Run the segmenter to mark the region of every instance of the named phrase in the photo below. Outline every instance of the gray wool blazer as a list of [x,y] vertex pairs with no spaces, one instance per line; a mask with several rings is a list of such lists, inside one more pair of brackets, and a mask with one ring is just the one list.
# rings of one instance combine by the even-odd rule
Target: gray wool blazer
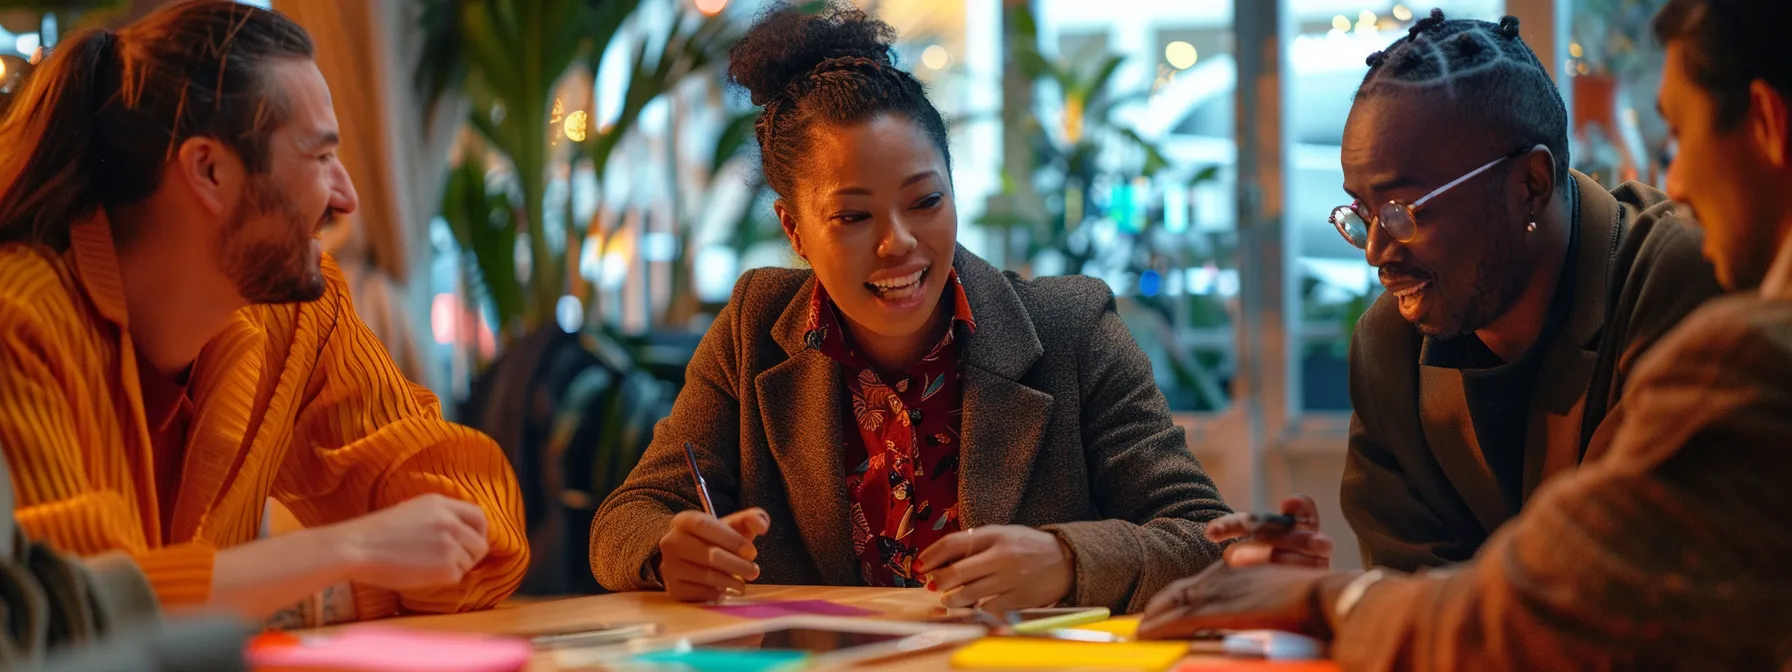
[[[1073,550],[1076,568],[1072,603],[1135,612],[1165,583],[1197,572],[1220,558],[1220,548],[1204,539],[1205,523],[1230,511],[1189,449],[1153,379],[1151,365],[1114,310],[1114,296],[1104,283],[1083,276],[1022,280],[959,248],[953,261],[979,326],[962,341],[963,421],[959,495],[964,527],[1019,523],[1052,531]],[[772,517],[771,531],[757,541],[763,584],[861,585],[851,539],[845,458],[847,393],[840,365],[805,344],[804,331],[815,280],[808,270],[760,269],[745,273],[688,365],[686,385],[633,473],[599,508],[591,528],[590,564],[597,581],[612,591],[656,589],[657,543],[677,511],[700,508],[683,456],[683,442],[692,441],[719,514],[760,506]]]

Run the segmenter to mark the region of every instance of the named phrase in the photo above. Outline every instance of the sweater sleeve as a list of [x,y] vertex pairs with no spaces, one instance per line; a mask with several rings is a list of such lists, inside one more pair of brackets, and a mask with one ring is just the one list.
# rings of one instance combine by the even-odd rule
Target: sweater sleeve
[[444,420],[438,400],[429,391],[406,380],[371,331],[356,316],[339,272],[332,261],[324,265],[330,292],[319,304],[332,313],[318,323],[318,334],[298,334],[294,348],[316,347],[320,354],[299,409],[293,446],[275,481],[272,493],[306,526],[320,526],[362,516],[425,494],[439,494],[479,505],[488,520],[489,554],[455,586],[394,594],[357,583],[354,588],[359,618],[378,618],[404,610],[431,613],[454,612],[491,607],[508,597],[521,583],[529,557],[518,482],[502,450],[492,439],[474,430]]
[[[15,518],[28,535],[63,551],[85,556],[122,550],[139,563],[160,601],[169,608],[209,602],[215,550],[201,543],[152,548],[127,492],[96,487],[90,475],[97,469],[129,470],[132,460],[114,459],[88,464],[96,450],[116,459],[116,439],[89,435],[96,423],[84,422],[74,401],[84,394],[74,373],[94,364],[82,361],[46,327],[62,316],[41,314],[44,309],[0,301],[0,447],[9,463],[15,498]],[[109,480],[118,483],[132,482],[128,472]],[[31,296],[28,289],[13,296]],[[13,280],[30,281],[29,277],[17,276]]]
[[1091,487],[1104,520],[1069,522],[1042,527],[1063,539],[1075,556],[1074,605],[1106,606],[1118,613],[1140,612],[1151,597],[1172,580],[1195,574],[1221,558],[1221,549],[1203,536],[1207,522],[1231,512],[1191,451],[1183,429],[1174,424],[1165,398],[1153,380],[1150,362],[1115,311],[1110,297],[1104,311],[1098,315],[1082,353],[1081,369],[1085,381],[1082,440],[1091,466]]
[[1332,653],[1347,670],[1491,669],[1556,670],[1613,669],[1780,669],[1792,644],[1784,619],[1792,590],[1784,576],[1785,559],[1792,556],[1792,496],[1783,481],[1792,464],[1787,417],[1792,417],[1792,344],[1787,338],[1792,302],[1710,305],[1693,316],[1641,364],[1620,413],[1611,418],[1616,434],[1608,456],[1545,484],[1514,521],[1501,528],[1473,562],[1443,572],[1384,580],[1370,588],[1340,628]]

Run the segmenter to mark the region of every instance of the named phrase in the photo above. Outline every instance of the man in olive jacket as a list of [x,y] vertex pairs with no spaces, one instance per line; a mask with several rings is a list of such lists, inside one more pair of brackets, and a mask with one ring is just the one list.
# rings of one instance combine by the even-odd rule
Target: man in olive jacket
[[1615,406],[1637,360],[1686,314],[1720,291],[1699,251],[1701,235],[1658,190],[1632,183],[1609,192],[1593,179],[1567,168],[1566,112],[1548,74],[1518,36],[1517,22],[1445,21],[1439,11],[1374,59],[1351,112],[1341,153],[1347,188],[1358,200],[1334,213],[1334,224],[1365,252],[1387,289],[1360,321],[1350,352],[1350,391],[1354,410],[1341,495],[1344,512],[1358,537],[1366,564],[1408,571],[1468,560],[1496,528],[1511,519],[1544,480],[1580,464],[1594,432]]

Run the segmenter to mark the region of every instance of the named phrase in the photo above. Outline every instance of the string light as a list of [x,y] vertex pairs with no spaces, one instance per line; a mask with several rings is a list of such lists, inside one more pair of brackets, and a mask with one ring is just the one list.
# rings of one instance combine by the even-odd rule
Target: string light
[[588,115],[584,110],[576,110],[567,115],[563,123],[563,133],[570,140],[574,142],[583,142],[587,139]]
[[1335,30],[1344,31],[1349,31],[1352,25],[1348,17],[1341,15],[1336,15],[1332,21],[1332,25]]
[[1410,21],[1413,17],[1412,11],[1403,4],[1397,4],[1392,8],[1391,12],[1395,19],[1399,21]]
[[1179,70],[1186,70],[1197,63],[1199,55],[1197,49],[1191,44],[1185,41],[1174,41],[1165,46],[1165,57],[1171,66]]
[[1582,58],[1584,53],[1582,46],[1578,43],[1570,43],[1569,50],[1570,56],[1574,58]]
[[729,0],[695,0],[695,6],[698,11],[707,16],[715,16],[725,9]]
[[1376,24],[1377,18],[1375,13],[1369,10],[1363,10],[1358,16],[1356,27],[1357,32],[1374,32],[1377,28]]
[[922,57],[922,63],[930,69],[939,70],[947,67],[950,61],[950,54],[945,48],[937,44],[928,46],[923,52]]

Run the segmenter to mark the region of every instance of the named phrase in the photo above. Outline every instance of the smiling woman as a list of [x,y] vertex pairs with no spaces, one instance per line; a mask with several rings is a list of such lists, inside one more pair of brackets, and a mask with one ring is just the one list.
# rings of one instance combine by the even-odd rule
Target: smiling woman
[[[592,526],[591,566],[599,582],[613,590],[663,588],[681,600],[705,600],[746,589],[746,582],[929,587],[948,605],[1007,609],[1067,603],[1136,611],[1159,586],[1218,560],[1219,548],[1202,537],[1206,522],[1229,512],[1175,425],[1146,358],[1114,311],[1113,295],[1101,281],[1077,277],[1024,280],[1002,273],[956,244],[958,222],[945,124],[916,79],[892,63],[892,28],[854,8],[809,13],[782,4],[769,9],[731,54],[730,75],[765,111],[755,129],[767,181],[779,195],[775,210],[792,246],[813,270],[762,269],[744,275],[688,367],[686,386],[638,467],[600,509]],[[719,518],[703,513],[682,451],[690,442]]]

